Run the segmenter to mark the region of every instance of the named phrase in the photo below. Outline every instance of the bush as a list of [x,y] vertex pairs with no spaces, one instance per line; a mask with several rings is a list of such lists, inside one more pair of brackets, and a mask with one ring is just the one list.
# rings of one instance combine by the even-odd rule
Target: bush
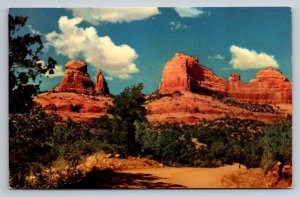
[[238,100],[230,97],[227,97],[219,95],[215,95],[215,98],[219,100],[221,102],[225,104],[230,106],[234,106],[245,109],[252,112],[267,113],[276,113],[275,109],[270,105],[266,104],[253,104],[249,102],[245,101]]
[[[260,131],[264,125],[264,124],[250,120],[245,120],[233,119],[228,117],[212,121],[204,121],[202,125],[194,126],[166,125],[159,125],[155,126],[145,123],[136,124],[136,139],[141,145],[141,154],[149,156],[149,155],[165,164],[179,166],[183,165],[187,166],[210,167],[219,166],[225,164],[240,163],[244,164],[248,167],[258,167],[260,163],[262,152],[259,141],[262,135]],[[249,127],[257,129],[256,133],[248,133]],[[198,146],[193,142],[192,139],[197,139]]]
[[141,153],[144,155],[152,155],[156,159],[166,164],[171,165],[191,165],[194,161],[198,153],[193,142],[192,143],[191,137],[188,133],[184,133],[182,129],[174,125],[166,125],[158,127],[154,127],[148,124],[142,125],[137,125],[138,129],[137,130],[136,140],[141,144]]
[[27,113],[18,113],[9,115],[9,161],[10,183],[11,188],[24,188],[28,187],[26,177],[33,173],[37,172],[40,168],[40,164],[44,165],[48,164],[55,159],[55,155],[52,154],[51,149],[51,138],[54,126],[54,121],[53,117],[48,115],[40,109],[33,109]]
[[113,116],[111,120],[107,119],[108,124],[111,130],[114,141],[113,143],[120,145],[124,147],[121,153],[123,156],[136,155],[140,152],[140,145],[135,139],[135,122],[147,122],[145,115],[146,111],[143,105],[145,101],[144,95],[142,94],[143,84],[139,84],[129,88],[125,88],[123,92],[116,96],[113,101],[113,105],[109,107],[108,112],[110,114]]
[[70,110],[73,112],[79,113],[81,108],[83,107],[80,105],[75,105],[71,104],[70,106]]
[[60,158],[65,159],[69,161],[75,165],[84,155],[88,155],[94,153],[103,151],[109,153],[118,153],[122,150],[122,146],[114,143],[111,139],[111,131],[109,130],[103,129],[101,125],[97,124],[92,125],[85,123],[76,123],[69,119],[65,124],[59,124],[55,125],[52,137],[52,151]]
[[290,121],[279,123],[281,124],[274,125],[270,125],[266,127],[265,126],[263,138],[262,136],[261,141],[263,152],[261,163],[261,166],[267,171],[275,164],[279,161],[279,176],[282,176],[282,170],[283,166],[287,163],[291,163],[292,161],[292,124],[291,119]]

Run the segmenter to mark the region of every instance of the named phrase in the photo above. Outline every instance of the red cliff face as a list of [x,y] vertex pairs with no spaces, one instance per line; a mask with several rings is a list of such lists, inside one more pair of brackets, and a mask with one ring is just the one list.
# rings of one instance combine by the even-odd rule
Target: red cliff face
[[177,53],[166,65],[165,67],[160,85],[160,93],[164,94],[179,91],[190,91],[196,93],[215,93],[231,97],[237,99],[247,101],[254,103],[269,104],[288,103],[292,103],[292,83],[277,69],[269,67],[258,72],[255,79],[246,84],[241,82],[239,74],[234,74],[230,75],[229,82],[222,78],[217,76],[210,70],[199,64],[198,59],[187,55]]
[[61,82],[54,90],[58,92],[72,92],[88,94],[92,94],[94,91],[94,84],[91,80],[89,75],[87,72],[87,67],[86,63],[78,60],[71,60],[65,65],[66,69],[66,71],[63,78]]
[[160,93],[164,94],[169,93],[176,91],[206,92],[217,92],[221,94],[226,93],[227,87],[227,81],[223,78],[217,76],[210,70],[199,64],[198,59],[184,54],[177,53],[166,65],[164,70],[162,79],[160,85]]
[[262,70],[257,73],[256,78],[247,83],[246,84],[240,81],[240,77],[238,74],[234,74],[230,75],[228,90],[228,95],[231,97],[242,100],[247,101],[254,103],[266,103],[270,104],[287,103],[292,103],[292,83],[278,70],[272,67],[267,68]]
[[63,78],[61,82],[58,86],[54,88],[54,91],[59,92],[70,92],[88,94],[108,94],[109,92],[106,82],[100,70],[98,72],[96,75],[96,80],[95,85],[91,80],[89,75],[87,72],[87,65],[85,62],[77,60],[71,60],[64,66],[66,67],[66,71]]

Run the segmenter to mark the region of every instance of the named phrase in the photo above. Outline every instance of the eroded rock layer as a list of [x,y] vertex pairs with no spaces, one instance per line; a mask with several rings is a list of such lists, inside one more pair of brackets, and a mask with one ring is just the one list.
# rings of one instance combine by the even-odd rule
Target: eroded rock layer
[[222,94],[226,93],[227,87],[227,81],[223,78],[217,76],[210,70],[199,64],[198,59],[184,54],[177,53],[166,65],[164,70],[162,79],[160,85],[160,93],[164,94],[167,93],[171,93],[175,91],[180,91],[203,92],[208,92],[212,91]]
[[93,119],[94,120],[106,114],[108,108],[112,103],[112,98],[107,96],[98,95],[94,95],[80,94],[69,92],[55,92],[57,93],[50,92],[46,92],[48,93],[43,93],[34,98],[34,100],[37,104],[41,105],[43,109],[47,112],[56,114],[58,122],[65,121],[69,118],[75,122],[84,122],[93,123]]
[[85,62],[77,60],[71,60],[64,66],[66,67],[66,71],[62,80],[60,84],[56,87],[54,89],[55,92],[71,92],[87,94],[109,94],[109,90],[106,82],[103,76],[101,71],[99,70],[96,75],[96,80],[94,85],[93,81],[90,78],[89,74],[87,72],[87,65]]
[[171,93],[177,91],[190,91],[196,93],[214,93],[220,95],[228,96],[237,99],[247,101],[253,103],[267,104],[290,103],[292,102],[292,82],[287,79],[280,71],[272,67],[269,67],[258,72],[255,79],[252,80],[248,83],[241,82],[239,74],[231,74],[229,81],[228,81],[221,77],[219,77],[212,71],[199,64],[198,59],[195,58],[188,55],[178,53],[166,64],[160,85],[160,93],[163,94]]
[[255,103],[266,103],[270,104],[287,103],[292,103],[292,83],[278,70],[272,67],[267,68],[262,70],[257,73],[256,78],[252,80],[248,83],[241,82],[239,74],[234,74],[230,76],[228,88],[228,94],[230,97]]
[[87,72],[87,67],[86,63],[78,60],[71,60],[65,65],[66,69],[66,71],[63,78],[61,82],[58,86],[54,88],[55,91],[60,92],[74,92],[79,93],[92,94],[94,91],[94,84],[91,80],[89,75]]

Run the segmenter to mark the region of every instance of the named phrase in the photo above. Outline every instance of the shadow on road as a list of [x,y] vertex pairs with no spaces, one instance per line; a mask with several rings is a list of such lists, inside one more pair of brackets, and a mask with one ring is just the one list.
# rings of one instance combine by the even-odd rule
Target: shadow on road
[[84,177],[73,183],[63,188],[70,189],[116,189],[139,188],[145,188],[143,189],[150,188],[185,188],[185,186],[180,185],[176,184],[166,183],[161,181],[163,178],[151,175],[151,174],[138,173],[136,174],[129,173],[115,172],[111,170],[98,170],[95,168]]

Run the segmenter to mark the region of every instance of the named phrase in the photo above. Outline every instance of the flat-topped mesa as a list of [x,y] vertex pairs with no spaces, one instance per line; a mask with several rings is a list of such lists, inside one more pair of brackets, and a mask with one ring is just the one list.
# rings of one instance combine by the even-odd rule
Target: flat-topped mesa
[[66,71],[60,84],[56,87],[54,89],[55,92],[71,92],[87,94],[105,94],[109,93],[109,91],[105,80],[103,76],[102,75],[101,71],[97,73],[96,77],[96,81],[94,85],[93,81],[90,79],[90,75],[87,72],[87,65],[85,62],[77,60],[70,60],[70,61],[66,63],[65,68],[66,66]]
[[200,64],[197,58],[187,55],[178,53],[166,64],[160,85],[160,93],[163,94],[171,93],[177,91],[188,91],[196,93],[214,93],[253,103],[268,104],[288,103],[292,103],[292,83],[278,70],[272,67],[268,67],[258,72],[255,79],[252,80],[248,83],[242,83],[239,74],[230,74],[229,82],[223,78],[216,75],[210,69],[206,68]]
[[267,104],[290,103],[292,103],[292,82],[287,79],[280,71],[275,68],[271,67],[266,68],[261,70],[256,74],[256,78],[251,80],[249,83],[245,83],[241,82],[239,74],[234,74],[230,75],[228,90],[228,96],[241,100],[248,101],[254,103]]
[[175,53],[177,54],[167,63],[165,67],[160,85],[160,93],[164,94],[169,93],[176,91],[206,92],[216,92],[220,94],[225,94],[226,92],[228,83],[225,79],[217,76],[212,71],[201,65],[199,63],[197,58],[187,55],[179,53]]

